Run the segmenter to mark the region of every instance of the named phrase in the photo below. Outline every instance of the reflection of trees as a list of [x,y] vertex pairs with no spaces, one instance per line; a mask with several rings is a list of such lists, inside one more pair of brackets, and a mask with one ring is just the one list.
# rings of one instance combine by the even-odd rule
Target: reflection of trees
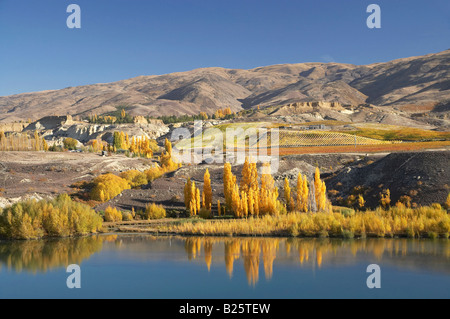
[[204,246],[205,262],[209,271],[210,271],[212,259],[212,251],[213,243],[211,239],[205,239]]
[[93,236],[95,237],[87,237],[71,239],[28,241],[22,241],[4,242],[0,243],[0,265],[5,265],[8,269],[12,269],[18,272],[26,271],[34,273],[41,272],[45,272],[54,268],[62,267],[66,267],[71,264],[81,264],[82,261],[88,258],[95,253],[101,251],[103,240],[101,237]]
[[258,281],[259,277],[259,264],[261,248],[261,244],[258,240],[253,239],[249,240],[244,240],[242,244],[242,255],[244,263],[244,266],[249,284],[255,285]]
[[200,253],[202,241],[204,241],[204,239],[191,237],[193,238],[188,238],[185,242],[185,249],[188,255],[188,259],[190,260],[198,258],[197,257]]
[[[442,256],[450,259],[450,242],[442,242],[438,245],[433,244],[433,241],[426,241],[406,239],[379,239],[357,240],[309,239],[292,238],[288,239],[272,238],[197,238],[192,237],[185,240],[185,247],[189,260],[194,259],[200,255],[202,244],[205,262],[209,272],[213,255],[213,246],[218,245],[224,245],[224,260],[227,272],[231,278],[233,274],[235,261],[242,258],[243,265],[249,285],[256,285],[259,279],[259,271],[261,256],[267,281],[272,278],[275,259],[281,254],[281,262],[287,259],[294,258],[299,261],[300,265],[320,268],[327,265],[351,264],[361,257],[358,255],[367,255],[372,256],[377,260],[401,265],[402,267],[411,265],[405,263],[404,258],[408,253],[408,258],[428,259],[428,256],[436,256],[438,261]],[[284,245],[284,250],[280,250],[280,245]]]
[[264,268],[266,279],[271,279],[273,274],[273,264],[276,257],[279,246],[280,240],[276,239],[271,239],[269,240],[263,240],[261,243],[263,260]]
[[225,243],[225,260],[226,268],[227,272],[231,278],[233,274],[234,261],[240,258],[240,252],[241,244],[239,240],[226,240]]

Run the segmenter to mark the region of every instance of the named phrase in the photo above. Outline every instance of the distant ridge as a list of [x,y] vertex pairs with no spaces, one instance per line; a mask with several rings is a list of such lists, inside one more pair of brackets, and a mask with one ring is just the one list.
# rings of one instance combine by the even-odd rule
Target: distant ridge
[[59,90],[20,94],[11,96],[0,97],[0,122],[11,122],[50,116],[102,114],[115,111],[117,106],[125,106],[132,115],[156,116],[165,115],[197,114],[201,111],[212,113],[219,108],[230,107],[235,111],[244,109],[314,101],[337,102],[343,105],[355,105],[370,104],[380,106],[421,106],[431,108],[440,103],[448,103],[450,99],[450,50],[438,53],[363,66],[335,63],[305,63],[276,65],[247,70],[216,68],[208,68],[157,76],[143,76],[111,83],[72,87]]

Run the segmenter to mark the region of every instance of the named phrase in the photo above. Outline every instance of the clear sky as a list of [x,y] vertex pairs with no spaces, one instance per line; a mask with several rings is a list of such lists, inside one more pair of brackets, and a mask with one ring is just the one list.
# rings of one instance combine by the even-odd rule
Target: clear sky
[[[334,62],[365,64],[442,51],[450,48],[450,1],[445,0],[281,0],[55,0],[0,0],[0,96],[89,84],[111,82],[141,75],[155,75],[189,70],[202,67],[250,68],[281,63],[319,62]],[[371,2],[381,6],[382,29],[372,30],[366,26],[366,8]],[[73,3],[81,6],[81,29],[68,29],[66,7]]]

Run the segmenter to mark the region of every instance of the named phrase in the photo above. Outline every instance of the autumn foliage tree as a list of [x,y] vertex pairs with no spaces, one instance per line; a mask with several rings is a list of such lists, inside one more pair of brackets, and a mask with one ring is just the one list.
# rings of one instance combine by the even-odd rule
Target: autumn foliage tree
[[330,205],[331,205],[328,200],[327,198],[327,194],[325,182],[321,180],[320,176],[320,172],[319,168],[316,168],[314,177],[315,199],[316,203],[317,211],[323,212],[327,211],[331,212]]
[[120,177],[110,173],[98,176],[93,182],[94,186],[91,192],[91,199],[103,202],[108,201],[113,198],[120,194],[125,190],[131,188],[128,182],[124,179]]
[[229,117],[233,115],[231,108],[227,107],[229,108],[220,109],[215,112],[213,116],[213,118],[217,119],[221,119]]
[[[314,185],[318,185],[314,193],[310,190],[308,179],[300,173],[298,176],[296,193],[297,203],[295,201],[295,194],[292,190],[288,179],[286,178],[284,182],[284,197],[286,205],[282,204],[279,198],[279,191],[275,184],[275,181],[271,173],[271,168],[269,163],[263,164],[261,168],[261,177],[259,183],[256,163],[251,163],[249,159],[246,159],[242,171],[242,179],[238,184],[236,176],[232,173],[232,168],[230,163],[224,163],[223,180],[225,202],[224,208],[218,200],[218,214],[219,216],[226,212],[233,214],[237,218],[246,218],[250,216],[258,217],[266,215],[275,215],[284,214],[288,212],[332,212],[332,207],[326,195],[326,187],[324,182],[320,178],[320,170],[316,170]],[[192,216],[196,215],[199,211],[198,203],[201,202],[203,207],[208,207],[212,201],[212,192],[210,192],[210,175],[207,169],[204,178],[204,191],[201,197],[195,183],[188,179],[185,185],[184,193],[185,197],[185,206]],[[313,207],[317,206],[317,210]]]
[[386,208],[390,206],[391,202],[391,194],[389,188],[379,195],[382,197],[380,199],[380,203],[383,208]]
[[105,211],[104,220],[107,222],[118,222],[122,221],[123,217],[121,212],[120,212],[115,208],[108,206]]
[[284,192],[287,209],[290,213],[291,212],[295,210],[295,208],[294,200],[291,195],[291,190],[289,181],[286,177],[284,183]]
[[204,198],[204,206],[207,210],[211,211],[212,206],[213,196],[212,192],[210,174],[208,168],[206,171],[204,175],[204,186],[203,190]]
[[120,177],[126,180],[132,188],[137,188],[143,185],[149,184],[148,183],[147,174],[136,170],[130,170],[120,173]]
[[299,212],[303,212],[306,213],[308,212],[309,196],[309,190],[308,181],[306,175],[303,177],[301,173],[298,174],[297,185],[297,207],[296,207]]
[[224,185],[226,204],[227,210],[239,218],[250,216],[258,216],[268,214],[278,214],[283,205],[278,201],[278,189],[275,187],[273,177],[267,169],[271,167],[263,165],[263,174],[261,177],[261,188],[259,185],[256,163],[250,163],[248,158],[244,164],[240,186],[236,182],[236,178],[231,171],[231,164],[226,163],[224,167]]
[[177,163],[173,160],[172,148],[172,144],[167,138],[165,141],[165,150],[166,151],[161,154],[160,163],[161,161],[161,167],[167,171],[172,171],[178,169],[182,165]]
[[201,208],[201,200],[200,191],[196,186],[195,182],[188,179],[185,185],[184,190],[184,200],[186,209],[189,213],[190,216],[196,216],[199,212]]
[[225,201],[226,209],[231,212],[232,199],[232,195],[234,187],[234,185],[236,182],[236,177],[233,175],[231,165],[230,163],[225,163],[224,166],[223,180],[224,188]]

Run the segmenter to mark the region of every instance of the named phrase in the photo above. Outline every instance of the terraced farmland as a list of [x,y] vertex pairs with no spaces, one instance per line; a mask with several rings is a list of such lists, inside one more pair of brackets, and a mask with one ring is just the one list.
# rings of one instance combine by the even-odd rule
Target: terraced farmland
[[402,142],[400,141],[385,141],[364,137],[344,133],[323,131],[314,131],[310,132],[306,131],[299,131],[283,130],[279,132],[279,143],[280,147],[325,146],[335,146],[358,145],[374,145],[397,144]]
[[[261,147],[274,147],[287,148],[310,147],[339,146],[356,146],[379,145],[389,145],[403,143],[400,141],[388,141],[365,137],[346,133],[326,131],[311,131],[289,130],[279,130],[276,138],[274,132],[270,130],[259,131],[256,127],[254,130],[243,130],[235,137],[234,146],[238,148],[244,148],[257,149]],[[206,130],[203,135],[201,140],[197,147],[204,148],[214,148],[221,147],[223,142],[223,149],[226,149],[226,134],[221,131]],[[194,139],[185,139],[176,144],[177,149],[190,149],[194,147]],[[218,134],[220,138],[214,137],[213,133]],[[228,147],[232,147],[230,144]]]

